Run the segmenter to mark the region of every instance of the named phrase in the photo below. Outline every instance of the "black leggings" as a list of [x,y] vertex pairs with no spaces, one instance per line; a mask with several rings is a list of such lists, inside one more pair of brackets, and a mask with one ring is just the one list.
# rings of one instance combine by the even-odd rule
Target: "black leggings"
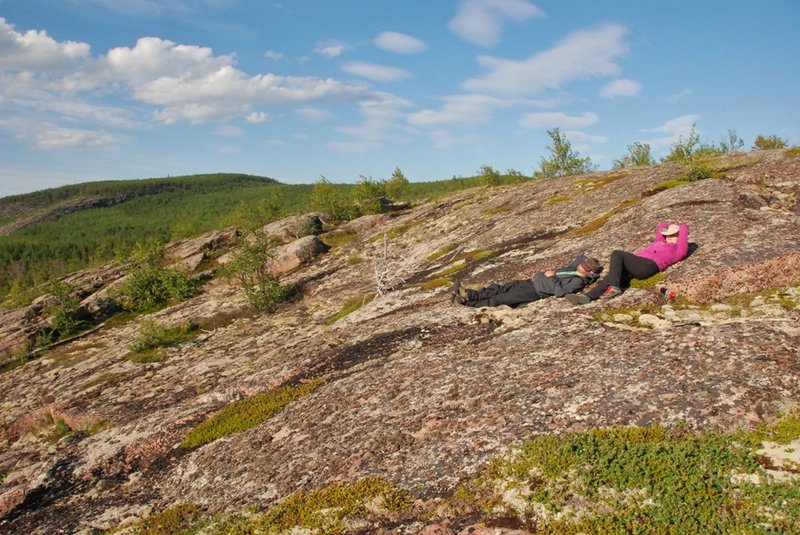
[[531,279],[519,280],[504,284],[492,284],[480,290],[467,290],[469,298],[464,304],[468,306],[477,307],[482,307],[503,305],[514,306],[525,303],[535,301],[541,298],[534,288]]
[[598,282],[597,286],[586,294],[593,299],[597,299],[601,296],[608,286],[615,286],[620,287],[629,285],[631,279],[646,279],[660,272],[660,270],[657,264],[652,260],[637,256],[632,253],[620,250],[616,250],[611,253],[608,272],[606,276]]

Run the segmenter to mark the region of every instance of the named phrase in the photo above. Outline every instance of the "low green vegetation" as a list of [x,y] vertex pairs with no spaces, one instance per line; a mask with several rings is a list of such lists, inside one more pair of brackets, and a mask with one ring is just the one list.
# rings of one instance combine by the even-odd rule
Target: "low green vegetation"
[[199,327],[190,321],[174,327],[164,327],[152,321],[147,320],[140,323],[139,336],[129,347],[130,352],[126,359],[138,362],[156,362],[162,360],[162,355],[158,352],[159,348],[174,346],[195,338],[199,331]]
[[800,516],[800,484],[796,481],[785,482],[768,476],[756,452],[762,438],[777,434],[786,440],[800,437],[800,428],[794,415],[779,431],[762,430],[755,433],[723,434],[711,431],[696,433],[680,428],[669,430],[659,426],[643,428],[619,427],[538,437],[521,445],[517,454],[496,460],[484,474],[458,495],[482,503],[486,515],[517,518],[522,525],[535,526],[536,532],[560,534],[598,533],[786,533],[795,529],[794,520]]
[[431,254],[426,257],[426,260],[431,261],[436,260],[441,257],[455,250],[459,247],[459,243],[450,243]]
[[272,271],[272,264],[275,257],[273,240],[261,230],[252,233],[246,238],[239,240],[231,261],[224,266],[223,274],[237,283],[244,293],[251,305],[261,312],[274,312],[287,296],[287,289],[282,286],[279,279]]
[[185,448],[196,448],[223,437],[248,430],[264,422],[276,414],[291,402],[301,398],[310,393],[325,381],[322,379],[315,379],[296,386],[285,386],[233,403],[210,417],[188,433],[181,446]]
[[340,311],[327,319],[325,324],[331,325],[339,320],[360,309],[373,300],[375,296],[374,294],[369,294],[369,295],[352,299],[345,303]]
[[249,509],[242,513],[204,517],[199,507],[183,503],[141,521],[136,527],[160,530],[145,533],[207,533],[237,535],[260,533],[318,533],[331,534],[388,531],[394,526],[468,519],[470,523],[488,526],[512,526],[534,533],[564,535],[620,533],[663,534],[704,533],[796,533],[795,521],[800,515],[800,479],[777,476],[776,468],[785,475],[798,468],[791,464],[776,466],[762,455],[765,441],[787,446],[800,438],[800,413],[791,413],[771,425],[763,425],[751,431],[693,431],[684,426],[612,427],[539,436],[518,444],[511,453],[494,458],[487,468],[457,487],[452,496],[436,502],[434,508],[418,508],[411,493],[377,476],[333,484],[315,491],[294,493],[267,510]]
[[420,285],[423,289],[428,290],[432,290],[441,287],[450,285],[454,280],[450,277],[441,277],[425,282]]
[[170,303],[182,301],[198,294],[202,285],[200,280],[176,269],[160,267],[164,252],[164,246],[153,240],[135,244],[128,258],[132,265],[125,282],[118,287],[114,294],[116,298],[122,301],[125,308],[130,311],[137,312],[146,312],[156,310],[165,306]]
[[151,515],[145,519],[130,525],[122,526],[118,529],[107,531],[106,535],[111,535],[115,533],[134,533],[138,535],[185,535],[196,532],[191,528],[195,528],[203,517],[204,511],[199,505],[191,503],[184,503],[176,505],[165,510]]
[[663,272],[659,272],[651,277],[644,279],[633,279],[631,282],[631,287],[637,288],[648,289],[653,289],[659,284],[666,274]]

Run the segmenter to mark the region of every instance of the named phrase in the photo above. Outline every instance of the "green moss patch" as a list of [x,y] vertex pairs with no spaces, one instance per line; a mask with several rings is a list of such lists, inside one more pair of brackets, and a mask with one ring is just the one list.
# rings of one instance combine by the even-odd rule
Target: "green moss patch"
[[569,231],[565,236],[569,238],[584,235],[595,231],[601,228],[611,217],[624,210],[636,204],[641,201],[641,198],[636,198],[625,201],[612,210],[581,227]]
[[426,260],[431,261],[435,260],[453,251],[459,247],[459,243],[450,243],[431,254],[426,257]]
[[341,247],[354,240],[358,237],[358,234],[353,232],[333,232],[329,233],[323,234],[319,237],[324,244],[333,249]]
[[450,277],[440,277],[420,284],[421,287],[426,290],[432,290],[440,287],[447,286],[451,284],[453,279]]
[[640,279],[635,279],[631,281],[631,287],[645,289],[654,289],[661,281],[665,276],[665,272],[660,272],[655,275],[647,279],[639,280]]
[[545,201],[544,205],[552,205],[560,203],[565,202],[571,198],[569,195],[556,195],[552,197],[551,197]]
[[111,534],[111,533],[122,532],[129,533],[131,528],[136,535],[175,535],[191,533],[189,530],[194,527],[202,518],[203,514],[203,510],[199,505],[188,503],[176,505],[170,508],[152,515],[147,518],[129,526],[123,526],[119,529],[105,532]]
[[466,263],[458,263],[460,264],[453,265],[432,275],[432,277],[437,278],[445,277],[461,270],[466,267]]
[[502,206],[496,208],[484,210],[481,212],[483,216],[489,217],[500,214],[510,212],[511,208],[507,206]]
[[234,403],[215,414],[188,433],[181,446],[185,448],[196,448],[220,438],[248,430],[264,422],[276,414],[291,402],[301,398],[311,392],[325,381],[322,379],[316,379],[297,386],[286,386],[251,397]]
[[159,362],[165,358],[164,353],[158,349],[172,346],[191,340],[199,334],[199,325],[189,322],[174,327],[167,327],[161,326],[151,321],[143,321],[140,326],[140,335],[129,347],[130,353],[125,357],[129,360],[136,362]]
[[604,187],[609,184],[624,178],[631,174],[627,172],[621,172],[619,173],[615,173],[599,178],[591,178],[578,180],[573,183],[574,185],[579,187],[582,193],[590,192]]
[[799,156],[800,154],[800,147],[793,147],[793,148],[785,150],[784,155],[788,157],[792,157]]
[[370,302],[374,299],[374,293],[366,296],[353,299],[346,302],[340,311],[326,320],[326,324],[330,325],[350,314],[358,310]]
[[[800,517],[800,483],[779,481],[768,477],[745,433],[722,434],[714,432],[695,434],[681,428],[670,430],[654,425],[646,428],[620,427],[540,437],[522,444],[517,455],[496,460],[484,474],[459,494],[460,498],[480,503],[488,516],[515,517],[520,525],[535,526],[538,533],[775,533],[794,532],[796,518]],[[800,424],[793,418],[778,434],[787,438],[800,438]]]

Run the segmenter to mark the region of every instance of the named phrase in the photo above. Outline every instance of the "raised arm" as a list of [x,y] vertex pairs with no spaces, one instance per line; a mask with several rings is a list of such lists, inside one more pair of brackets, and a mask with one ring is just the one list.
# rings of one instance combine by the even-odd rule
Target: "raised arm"
[[679,224],[678,240],[676,252],[680,260],[684,259],[688,253],[688,241],[689,229],[687,224]]

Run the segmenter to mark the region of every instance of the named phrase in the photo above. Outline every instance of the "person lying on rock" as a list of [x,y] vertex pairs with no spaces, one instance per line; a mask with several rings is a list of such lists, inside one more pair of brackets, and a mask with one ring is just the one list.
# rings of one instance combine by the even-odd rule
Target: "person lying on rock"
[[688,225],[662,222],[657,225],[656,232],[656,240],[647,247],[632,253],[621,250],[614,250],[611,255],[607,274],[595,287],[585,294],[571,293],[565,297],[568,302],[578,305],[585,304],[597,299],[609,299],[620,295],[623,291],[623,286],[627,286],[631,279],[646,279],[653,276],[685,258],[688,252]]
[[568,265],[558,269],[535,273],[530,279],[516,280],[503,284],[492,284],[479,290],[468,289],[460,287],[460,281],[456,281],[453,288],[453,302],[470,307],[482,307],[504,305],[513,307],[551,296],[562,297],[573,292],[579,291],[598,278],[602,267],[597,259],[579,255]]

